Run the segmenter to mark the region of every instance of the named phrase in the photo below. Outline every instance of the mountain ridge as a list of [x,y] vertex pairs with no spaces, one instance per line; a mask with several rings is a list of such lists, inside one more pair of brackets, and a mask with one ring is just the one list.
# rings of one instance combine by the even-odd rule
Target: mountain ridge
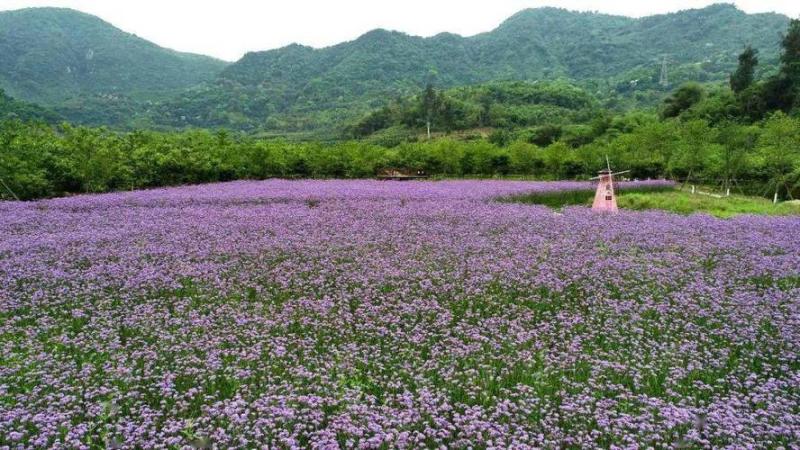
[[[779,35],[790,19],[775,13],[748,14],[729,4],[717,4],[702,8],[639,18],[550,7],[524,9],[506,19],[493,30],[466,37],[446,32],[425,38],[378,27],[354,39],[318,49],[295,43],[281,48],[247,53],[231,64],[201,56],[170,51],[116,28],[96,17],[66,9],[40,8],[0,13],[0,87],[19,100],[40,102],[74,122],[122,127],[143,126],[159,128],[228,127],[242,130],[288,132],[337,128],[385,105],[392,99],[415,94],[431,83],[443,89],[499,81],[566,80],[577,83],[603,99],[622,96],[639,105],[655,105],[670,88],[658,85],[662,59],[668,59],[671,86],[686,81],[725,83],[744,44],[760,49],[759,58],[767,71],[777,63]],[[40,16],[60,16],[39,21],[48,26],[34,27],[16,24],[16,42],[7,19],[33,10]],[[59,25],[59,20],[85,25],[78,32]]]
[[[306,129],[311,122],[347,121],[394,98],[419,91],[429,82],[444,88],[505,80],[512,81],[560,79],[609,85],[603,89],[613,93],[618,84],[624,95],[632,79],[638,87],[658,90],[658,75],[663,57],[668,57],[674,81],[723,82],[734,67],[743,42],[759,48],[761,61],[768,65],[777,60],[779,35],[790,19],[778,14],[748,14],[729,4],[717,4],[703,8],[641,18],[634,18],[548,7],[522,10],[507,19],[492,31],[465,37],[450,33],[421,37],[384,29],[375,29],[353,40],[322,48],[314,48],[295,44],[277,49],[249,53],[228,67],[195,98],[184,96],[180,99],[183,121],[176,121],[169,102],[165,106],[167,122],[172,126],[234,125],[246,128]],[[252,121],[233,123],[224,119],[226,115],[238,118],[253,117]],[[241,98],[260,98],[259,103],[245,101]],[[203,104],[202,108],[191,108],[192,103]],[[207,110],[208,105],[215,105],[216,112]]]
[[101,94],[122,94],[146,99],[177,91],[214,78],[227,63],[207,56],[180,52],[162,47],[118,28],[98,17],[68,8],[41,7],[0,12],[0,86],[15,97],[48,105],[56,105],[75,96]]

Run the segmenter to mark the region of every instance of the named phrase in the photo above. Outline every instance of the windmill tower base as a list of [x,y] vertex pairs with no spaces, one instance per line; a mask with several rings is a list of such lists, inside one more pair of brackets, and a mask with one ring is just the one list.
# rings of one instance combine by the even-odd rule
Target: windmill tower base
[[610,170],[606,171],[605,170],[600,172],[599,177],[599,181],[592,207],[592,211],[606,213],[617,213],[618,209],[613,182],[613,175]]

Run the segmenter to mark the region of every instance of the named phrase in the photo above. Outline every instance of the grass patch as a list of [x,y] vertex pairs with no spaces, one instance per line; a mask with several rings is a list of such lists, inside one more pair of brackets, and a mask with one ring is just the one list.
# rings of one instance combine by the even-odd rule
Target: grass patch
[[[618,206],[623,209],[638,210],[648,210],[659,209],[680,214],[704,213],[723,218],[744,214],[783,216],[788,215],[800,215],[800,204],[789,202],[774,204],[766,198],[746,196],[713,197],[707,195],[693,194],[670,187],[659,186],[620,189],[617,194]],[[573,205],[581,205],[590,206],[594,197],[595,190],[570,190],[566,191],[534,193],[503,198],[501,201],[544,205],[556,209]]]
[[[517,195],[501,198],[500,201],[515,203],[524,203],[544,205],[553,208],[560,208],[572,205],[591,205],[595,195],[595,189],[574,189],[570,190],[543,192],[536,192]],[[674,187],[670,186],[636,186],[634,187],[618,187],[618,196],[623,193],[630,194],[647,194],[674,191]]]
[[562,191],[535,193],[521,195],[502,198],[501,201],[513,203],[515,202],[520,203],[537,204],[547,206],[555,209],[571,205],[583,205],[591,203],[594,193],[593,191],[583,190],[573,190],[569,191]]
[[661,209],[681,214],[688,214],[700,212],[723,218],[744,214],[769,215],[789,215],[800,214],[800,205],[788,202],[774,204],[769,200],[761,197],[739,196],[733,196],[718,198],[705,195],[692,194],[685,191],[672,190],[668,192],[650,193],[622,193],[617,200],[620,208],[636,210]]

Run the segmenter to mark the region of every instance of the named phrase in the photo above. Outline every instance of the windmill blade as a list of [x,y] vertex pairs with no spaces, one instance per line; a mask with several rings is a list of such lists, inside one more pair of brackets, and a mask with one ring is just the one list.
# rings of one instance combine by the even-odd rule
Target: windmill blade
[[623,171],[614,173],[606,174],[599,176],[594,177],[589,179],[590,181],[595,180],[599,180],[605,177],[611,176],[611,177],[631,172],[631,170],[625,170],[627,171]]

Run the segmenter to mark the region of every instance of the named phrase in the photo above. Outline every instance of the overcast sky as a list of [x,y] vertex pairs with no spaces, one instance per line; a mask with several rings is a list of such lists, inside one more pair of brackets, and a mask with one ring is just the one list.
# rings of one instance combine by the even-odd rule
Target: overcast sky
[[[429,36],[446,31],[468,36],[493,29],[507,17],[524,8],[554,6],[583,11],[596,11],[638,17],[690,8],[702,7],[716,2],[699,0],[481,0],[259,0],[0,0],[0,10],[39,6],[69,7],[96,15],[122,29],[169,48],[215,56],[227,60],[236,60],[246,52],[276,48],[295,42],[316,47],[322,47],[353,39],[367,31],[378,27],[402,31],[414,35]],[[775,11],[794,17],[800,16],[800,0],[743,0],[733,2],[747,12]]]

